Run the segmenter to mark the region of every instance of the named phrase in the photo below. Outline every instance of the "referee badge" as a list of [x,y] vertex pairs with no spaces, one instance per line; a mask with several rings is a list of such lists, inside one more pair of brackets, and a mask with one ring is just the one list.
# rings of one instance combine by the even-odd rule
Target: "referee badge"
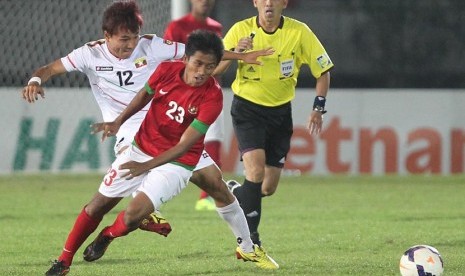
[[294,59],[292,58],[290,59],[284,60],[280,62],[280,67],[281,75],[284,77],[291,77],[294,70]]

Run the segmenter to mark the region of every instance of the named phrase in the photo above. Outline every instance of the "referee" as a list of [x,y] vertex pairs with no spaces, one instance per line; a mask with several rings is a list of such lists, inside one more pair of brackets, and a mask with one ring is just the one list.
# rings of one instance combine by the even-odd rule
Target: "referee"
[[[245,172],[245,179],[242,185],[233,180],[228,181],[228,185],[238,199],[245,214],[250,229],[252,242],[261,245],[258,230],[261,214],[261,197],[272,195],[276,191],[283,166],[290,148],[290,142],[293,131],[291,100],[294,98],[297,79],[302,64],[307,64],[316,82],[316,94],[307,125],[310,134],[318,134],[321,130],[326,98],[330,83],[330,69],[334,67],[332,62],[318,38],[306,24],[282,15],[282,11],[286,8],[289,0],[254,0],[253,2],[258,11],[258,15],[238,22],[232,26],[224,38],[225,49],[240,51],[272,47],[276,50],[273,55],[261,57],[262,65],[247,64],[239,61],[235,79],[232,85],[234,96],[231,109],[234,130],[237,137]],[[232,61],[222,61],[218,72],[225,71]]]

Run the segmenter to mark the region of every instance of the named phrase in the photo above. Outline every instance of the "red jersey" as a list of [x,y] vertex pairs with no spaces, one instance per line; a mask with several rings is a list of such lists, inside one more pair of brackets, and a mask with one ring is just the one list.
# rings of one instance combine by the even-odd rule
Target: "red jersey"
[[[208,128],[216,119],[220,113],[223,107],[223,97],[221,89],[219,85],[212,76],[202,86],[196,87],[190,86],[183,81],[182,76],[185,66],[183,62],[177,61],[172,62],[162,62],[151,76],[145,86],[147,93],[154,95],[149,110],[138,131],[134,139],[137,145],[143,152],[154,157],[174,146],[178,143],[185,130],[191,125],[204,135]],[[193,167],[197,164],[204,146],[203,137],[191,147],[187,153],[175,161],[182,164]]]
[[209,17],[207,17],[206,21],[199,21],[194,18],[191,13],[190,13],[185,16],[177,20],[171,21],[165,31],[164,38],[173,41],[179,42],[186,43],[188,35],[193,31],[198,29],[207,30],[214,32],[219,36],[222,37],[222,26],[220,23]]

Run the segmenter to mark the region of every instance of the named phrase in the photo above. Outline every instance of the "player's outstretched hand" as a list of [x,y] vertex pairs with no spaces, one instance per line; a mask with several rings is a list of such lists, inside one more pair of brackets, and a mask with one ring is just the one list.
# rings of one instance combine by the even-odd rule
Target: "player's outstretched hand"
[[101,132],[102,132],[102,136],[101,140],[102,142],[108,137],[116,135],[119,129],[120,125],[119,123],[115,122],[105,122],[101,123],[95,123],[91,125],[90,124],[91,130],[91,134],[95,134]]
[[151,168],[147,166],[147,162],[141,163],[134,161],[130,161],[120,165],[119,168],[121,170],[127,170],[126,172],[121,175],[121,177],[125,177],[128,181],[134,177],[138,176],[147,171]]
[[37,83],[31,83],[31,84],[24,87],[22,91],[22,98],[28,102],[30,103],[34,103],[35,101],[39,99],[39,94],[43,99],[45,98],[45,94],[43,88]]
[[276,51],[271,47],[263,49],[260,50],[252,51],[244,53],[244,57],[243,61],[247,63],[252,64],[262,65],[262,62],[258,61],[257,58],[259,58],[261,56],[266,56],[271,55]]
[[315,134],[319,134],[321,131],[323,123],[323,114],[320,112],[316,111],[312,111],[312,112],[309,119],[307,127],[309,130],[310,135]]

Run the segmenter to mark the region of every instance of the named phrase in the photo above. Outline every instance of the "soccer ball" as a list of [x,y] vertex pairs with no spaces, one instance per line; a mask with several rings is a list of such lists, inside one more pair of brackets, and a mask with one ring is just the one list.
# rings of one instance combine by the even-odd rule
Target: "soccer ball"
[[431,246],[425,245],[415,245],[407,250],[402,256],[400,260],[400,271],[402,276],[441,276],[444,270],[442,258],[438,250]]

